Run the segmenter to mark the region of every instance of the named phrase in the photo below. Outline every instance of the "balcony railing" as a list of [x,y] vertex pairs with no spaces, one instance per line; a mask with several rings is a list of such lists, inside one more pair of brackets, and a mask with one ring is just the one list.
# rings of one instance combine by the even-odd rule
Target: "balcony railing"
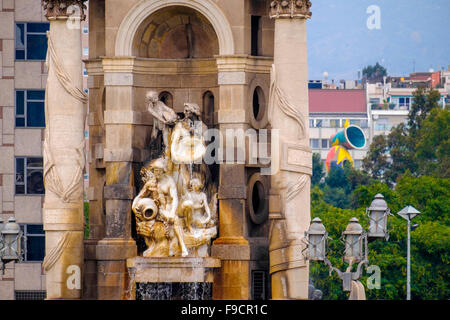
[[399,104],[391,103],[389,104],[372,104],[371,106],[371,110],[385,110],[402,111],[407,111],[410,109],[410,105],[408,104]]
[[408,89],[408,88],[412,89],[416,89],[420,87],[425,88],[431,88],[431,81],[415,82],[409,82],[404,81],[406,82],[391,82],[391,88],[398,89]]
[[401,110],[399,109],[397,104],[392,104],[393,103],[389,104],[372,104],[371,107],[372,110]]

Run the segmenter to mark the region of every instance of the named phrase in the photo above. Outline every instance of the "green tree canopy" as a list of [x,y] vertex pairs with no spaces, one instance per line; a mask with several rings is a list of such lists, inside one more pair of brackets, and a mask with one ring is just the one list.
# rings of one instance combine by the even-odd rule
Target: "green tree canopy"
[[387,69],[382,66],[377,62],[374,66],[370,65],[364,68],[362,73],[365,78],[369,80],[376,79],[380,78],[381,77],[387,76]]
[[389,168],[388,155],[389,150],[387,137],[383,135],[379,135],[374,137],[365,158],[362,161],[364,169],[369,171],[374,179],[383,179],[386,169]]
[[416,175],[429,175],[450,178],[450,161],[449,157],[450,151],[450,117],[448,108],[443,110],[439,105],[440,95],[438,91],[419,88],[414,93],[414,102],[409,113],[406,125],[402,123],[392,129],[388,136],[375,136],[363,163],[364,169],[368,171],[374,179],[378,179],[391,185],[395,183],[399,177],[408,170]]
[[325,175],[323,162],[321,161],[321,157],[319,153],[314,153],[313,156],[313,174],[311,178],[311,183],[313,186],[319,184],[321,180]]
[[450,177],[450,113],[448,109],[444,110],[439,108],[435,108],[430,111],[430,115],[422,121],[415,141],[416,143],[415,148],[414,161],[418,164],[419,173],[441,177]]

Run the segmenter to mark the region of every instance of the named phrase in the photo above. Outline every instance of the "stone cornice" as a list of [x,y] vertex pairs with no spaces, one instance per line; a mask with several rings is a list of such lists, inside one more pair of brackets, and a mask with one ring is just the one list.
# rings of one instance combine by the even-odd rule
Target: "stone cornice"
[[311,1],[307,0],[275,0],[270,2],[270,10],[269,14],[270,18],[299,18],[304,19],[311,18],[312,14],[310,10],[311,5]]
[[109,57],[103,56],[99,58],[84,60],[89,75],[102,75],[105,73],[124,73],[169,75],[174,74],[189,74],[202,75],[215,74],[222,72],[244,72],[269,74],[273,63],[273,57],[254,57],[246,55],[231,55],[229,56],[216,56],[215,59],[194,59],[187,61],[183,59],[175,60],[177,59],[170,60],[156,59],[138,58],[133,56],[125,57]]
[[231,55],[229,56],[217,56],[217,67],[219,72],[243,72],[262,73],[266,74],[270,72],[273,62],[273,57],[256,57],[245,55]]
[[73,15],[75,16],[79,15],[81,21],[85,20],[86,16],[84,10],[88,8],[86,6],[84,3],[88,0],[42,0],[42,4],[45,11],[45,15],[48,20],[63,19],[67,19]]

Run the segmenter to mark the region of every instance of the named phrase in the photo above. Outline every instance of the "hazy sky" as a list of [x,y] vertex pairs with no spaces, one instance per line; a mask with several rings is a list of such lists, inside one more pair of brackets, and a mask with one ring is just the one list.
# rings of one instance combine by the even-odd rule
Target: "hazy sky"
[[[356,79],[358,70],[362,70],[367,65],[379,62],[388,69],[388,73],[393,76],[406,75],[413,72],[415,60],[415,71],[427,71],[431,68],[437,70],[439,66],[447,68],[450,63],[450,0],[312,0],[312,19],[308,20],[308,43],[309,79],[322,79],[325,71],[329,73],[329,79]],[[368,30],[367,21],[371,15],[366,12],[370,5],[377,5],[380,9],[381,20],[380,29]]]

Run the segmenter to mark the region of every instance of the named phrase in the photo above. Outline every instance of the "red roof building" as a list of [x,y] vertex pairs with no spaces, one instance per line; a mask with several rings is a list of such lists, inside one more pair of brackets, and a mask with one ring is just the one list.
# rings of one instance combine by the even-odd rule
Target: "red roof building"
[[331,90],[309,89],[309,113],[367,113],[366,93],[364,89],[360,90],[359,89],[347,90]]

